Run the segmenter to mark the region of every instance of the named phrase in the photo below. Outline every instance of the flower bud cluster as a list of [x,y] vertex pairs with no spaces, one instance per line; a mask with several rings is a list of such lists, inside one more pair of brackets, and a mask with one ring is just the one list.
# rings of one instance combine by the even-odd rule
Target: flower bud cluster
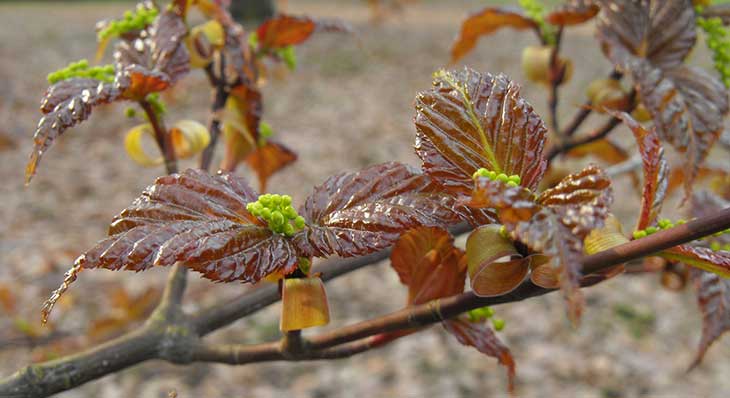
[[481,168],[474,172],[471,178],[476,179],[479,177],[485,177],[490,179],[490,180],[503,182],[504,183],[511,187],[516,187],[520,185],[521,179],[519,175],[514,175],[508,176],[503,173],[497,173],[493,171],[488,170],[484,168]]
[[634,231],[633,235],[634,239],[639,239],[655,233],[661,230],[672,228],[677,225],[681,225],[686,223],[688,221],[681,219],[674,223],[668,219],[662,219],[658,221],[656,228],[654,225],[646,228],[647,229]]
[[469,321],[474,322],[481,322],[491,318],[493,328],[497,331],[503,330],[506,324],[505,320],[494,316],[495,314],[494,310],[488,306],[478,308],[468,311],[467,314]]
[[72,78],[87,78],[94,79],[110,83],[110,82],[114,81],[115,71],[113,65],[108,65],[89,67],[88,60],[83,59],[76,62],[72,62],[66,67],[51,73],[47,76],[47,79],[50,84],[54,84],[58,82]]
[[[697,25],[705,32],[707,46],[712,52],[715,69],[719,72],[721,79],[726,87],[730,87],[730,29],[724,26],[721,19],[717,17],[709,18],[698,16],[696,20]],[[697,14],[700,15],[702,11],[702,7],[697,7]]]
[[98,31],[97,36],[99,40],[104,40],[113,37],[117,37],[129,32],[143,29],[154,22],[155,19],[158,15],[158,10],[153,7],[147,7],[143,5],[139,5],[134,11],[126,11],[122,19],[109,21],[108,24]]
[[289,237],[293,235],[305,226],[305,219],[297,213],[297,211],[291,206],[292,198],[288,195],[268,194],[264,194],[259,196],[258,200],[247,204],[247,209],[250,213],[267,221],[269,229],[276,233],[283,234]]

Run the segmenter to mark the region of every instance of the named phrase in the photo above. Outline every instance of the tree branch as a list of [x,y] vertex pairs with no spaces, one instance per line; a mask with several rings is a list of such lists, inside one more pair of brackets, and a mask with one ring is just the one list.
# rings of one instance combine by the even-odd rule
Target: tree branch
[[[527,281],[506,295],[488,298],[478,297],[470,292],[403,309],[390,314],[327,332],[303,341],[304,351],[286,358],[282,351],[281,344],[277,342],[248,346],[205,346],[201,342],[194,322],[166,320],[160,323],[148,322],[142,329],[79,354],[29,366],[0,382],[0,396],[6,397],[45,396],[75,387],[86,382],[150,359],[161,359],[180,364],[198,361],[237,364],[278,360],[306,360],[339,358],[355,354],[383,344],[390,339],[379,342],[377,336],[385,333],[426,326],[458,315],[470,309],[518,301],[551,292]],[[586,275],[730,228],[730,207],[717,213],[621,245],[583,258],[581,262],[583,271]],[[233,321],[229,318],[214,317],[209,321],[218,321],[219,328]],[[345,273],[334,266],[328,280]],[[197,323],[205,318],[197,316]],[[370,259],[382,258],[380,254]]]

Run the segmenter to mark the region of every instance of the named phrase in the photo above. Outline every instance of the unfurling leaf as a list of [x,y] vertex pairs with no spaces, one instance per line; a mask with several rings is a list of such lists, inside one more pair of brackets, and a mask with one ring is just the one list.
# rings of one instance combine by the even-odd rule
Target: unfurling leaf
[[495,224],[481,226],[469,235],[466,244],[466,254],[471,288],[478,296],[496,296],[508,293],[516,288],[526,277],[529,270],[530,259],[524,257],[517,251],[512,242],[500,233],[500,226]]
[[329,309],[324,284],[319,277],[311,277],[309,278],[302,278],[284,279],[282,287],[282,309],[280,321],[280,330],[285,332],[325,325],[329,323]]
[[514,391],[515,367],[515,362],[509,350],[499,339],[485,321],[473,322],[469,321],[464,315],[460,317],[443,322],[444,328],[454,336],[461,344],[473,347],[482,353],[490,357],[496,358],[500,364],[506,367],[508,374],[508,387],[510,391]]
[[446,190],[455,195],[465,195],[471,193],[473,186],[472,174],[481,168],[509,175],[518,175],[521,179],[521,185],[529,189],[535,189],[544,173],[546,165],[542,153],[547,131],[542,121],[532,108],[519,94],[520,87],[503,75],[482,74],[466,68],[459,72],[438,72],[433,83],[434,88],[430,91],[420,93],[416,99],[416,152],[423,162],[424,171]]
[[463,292],[466,273],[466,264],[463,251],[453,246],[453,239],[449,233],[442,229],[434,227],[421,227],[407,232],[400,237],[393,247],[391,255],[391,264],[398,274],[402,283],[409,288],[408,305],[422,304],[434,299],[451,296]]
[[660,212],[667,190],[669,178],[668,166],[664,158],[664,150],[654,129],[650,130],[644,129],[639,123],[626,113],[614,114],[614,116],[619,117],[632,131],[638,144],[638,148],[642,158],[644,178],[644,184],[642,196],[641,212],[637,223],[636,230],[642,230],[649,226],[654,224]]
[[[174,150],[176,159],[181,159],[188,158],[204,150],[207,146],[210,140],[210,135],[206,127],[198,122],[193,120],[182,120],[175,123],[172,127],[169,132]],[[155,134],[152,127],[148,122],[134,127],[127,132],[124,143],[127,154],[137,163],[145,167],[152,167],[160,165],[164,163],[164,159],[162,155],[154,156],[147,153],[144,143],[145,138],[149,138],[150,141],[155,139]]]
[[226,151],[221,166],[221,170],[233,171],[241,161],[245,160],[256,148],[260,137],[260,128],[263,106],[261,93],[254,85],[242,84],[233,89],[226,103],[225,110],[222,116],[223,130],[226,141]]
[[397,240],[401,233],[419,226],[436,226],[443,227],[460,222],[464,218],[455,199],[442,193],[434,192],[432,180],[409,166],[394,161],[371,166],[354,173],[344,173],[330,177],[321,185],[316,187],[300,212],[307,220],[308,227],[294,237],[300,251],[308,256],[327,256],[333,253],[346,257],[367,254],[388,247]]
[[597,15],[600,9],[598,0],[569,0],[552,11],[544,19],[551,24],[561,26],[567,26],[581,24],[591,19]]
[[267,181],[270,176],[296,161],[297,157],[296,153],[284,145],[274,141],[268,140],[265,145],[256,147],[253,152],[248,155],[246,159],[248,166],[256,172],[259,182],[259,190],[263,192],[266,191]]
[[481,36],[488,35],[504,27],[509,27],[520,30],[529,29],[539,29],[538,25],[535,21],[524,14],[520,9],[507,7],[488,7],[478,12],[471,14],[462,24],[460,32],[452,46],[451,51],[451,63],[456,62],[473,49],[477,41]]
[[718,339],[721,335],[730,330],[730,280],[720,277],[716,274],[695,269],[690,271],[691,280],[693,280],[697,293],[698,304],[703,316],[703,321],[702,336],[697,355],[691,366],[691,369],[700,363],[711,344]]

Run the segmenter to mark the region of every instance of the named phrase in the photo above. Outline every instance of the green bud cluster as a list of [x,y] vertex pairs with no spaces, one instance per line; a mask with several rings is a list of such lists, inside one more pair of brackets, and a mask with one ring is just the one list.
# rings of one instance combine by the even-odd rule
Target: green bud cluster
[[542,4],[540,0],[519,0],[519,4],[524,10],[526,15],[536,22],[540,28],[543,37],[548,44],[554,44],[556,39],[556,33],[554,27],[545,21],[544,16],[546,12],[544,5]]
[[468,311],[467,314],[469,321],[474,322],[481,322],[491,318],[491,320],[493,327],[496,331],[500,331],[504,329],[506,323],[504,319],[499,318],[495,317],[495,312],[489,305],[484,307],[478,308]]
[[140,4],[134,11],[125,11],[122,19],[110,21],[105,27],[98,31],[97,36],[100,41],[113,37],[117,37],[125,33],[137,30],[141,30],[153,23],[158,14],[158,10],[155,8],[148,8]]
[[639,239],[655,233],[661,230],[672,228],[677,225],[681,225],[686,223],[688,221],[681,219],[674,223],[668,219],[660,219],[657,224],[657,226],[650,226],[643,230],[638,230],[633,232],[634,239]]
[[257,32],[254,31],[248,35],[248,40],[247,40],[250,47],[255,51],[258,49],[259,41]]
[[711,50],[715,68],[721,76],[721,79],[726,87],[730,87],[730,29],[724,26],[721,19],[717,17],[709,18],[705,18],[701,17],[702,7],[697,7],[696,10],[698,16],[696,20],[697,25],[705,32],[707,46]]
[[47,79],[50,84],[54,84],[58,82],[72,78],[87,78],[94,79],[110,83],[114,81],[115,72],[113,64],[90,67],[87,59],[83,59],[76,62],[73,62],[64,68],[58,70],[48,74]]
[[283,234],[290,237],[296,232],[305,226],[305,219],[298,215],[297,211],[291,206],[292,198],[288,195],[268,194],[264,194],[259,196],[258,200],[247,204],[246,208],[250,213],[267,221],[269,229],[276,233]]
[[504,183],[511,187],[516,187],[520,185],[521,179],[519,175],[514,175],[508,176],[503,173],[497,173],[493,171],[488,170],[484,168],[481,168],[474,172],[471,178],[476,179],[480,177],[485,177],[490,179],[490,180],[503,182]]
[[270,124],[266,123],[268,122],[261,121],[259,125],[259,134],[258,145],[260,146],[264,146],[267,142],[270,137],[274,134],[273,130]]

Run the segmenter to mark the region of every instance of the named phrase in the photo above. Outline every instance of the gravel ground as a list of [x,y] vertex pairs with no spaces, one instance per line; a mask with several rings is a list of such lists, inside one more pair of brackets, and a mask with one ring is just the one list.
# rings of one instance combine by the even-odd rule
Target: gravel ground
[[[95,111],[90,121],[64,135],[47,154],[31,187],[23,188],[22,174],[38,115],[37,104],[45,88],[45,74],[74,60],[94,55],[94,21],[121,14],[126,5],[59,5],[47,4],[0,4],[0,180],[0,291],[11,292],[0,317],[0,376],[9,375],[22,364],[74,351],[114,335],[87,336],[95,320],[119,313],[109,292],[120,289],[133,296],[163,285],[165,270],[152,269],[143,275],[100,271],[84,273],[52,317],[53,331],[39,327],[39,307],[75,256],[104,235],[108,221],[161,172],[135,166],[120,149],[124,131],[132,124],[121,115],[122,106],[108,106]],[[265,116],[282,140],[298,151],[300,163],[270,181],[271,190],[302,198],[329,174],[392,159],[418,164],[413,151],[413,97],[430,86],[430,74],[448,61],[448,47],[464,15],[485,1],[421,1],[378,26],[369,23],[365,4],[355,1],[288,1],[290,12],[345,19],[358,27],[358,38],[321,34],[299,49],[300,69],[285,79],[272,81],[265,87]],[[679,294],[662,289],[653,275],[620,277],[586,291],[588,306],[581,328],[574,329],[567,323],[560,297],[552,295],[496,308],[508,325],[501,334],[517,360],[517,395],[527,397],[557,396],[604,397],[726,397],[730,395],[730,338],[717,342],[699,368],[686,374],[700,336],[701,321],[691,289]],[[65,393],[59,397],[165,397],[173,389],[182,397],[239,397],[506,396],[506,374],[494,361],[460,345],[438,327],[384,347],[349,359],[325,363],[278,363],[237,367],[198,364],[184,367],[149,362]],[[334,327],[399,309],[406,297],[394,273],[383,263],[328,284]],[[610,70],[594,42],[591,25],[570,30],[564,48],[576,62],[577,70],[562,99],[564,119],[584,100],[579,88]],[[534,40],[529,34],[504,31],[483,42],[463,63],[481,71],[504,72],[520,82],[519,49]],[[258,342],[277,338],[278,304],[209,337],[216,342]],[[205,121],[209,98],[202,73],[197,72],[176,89],[169,120],[185,117]],[[188,311],[235,296],[248,288],[242,285],[216,285],[193,276],[185,306]],[[628,227],[640,202],[634,191],[617,190],[616,212]],[[545,116],[545,90],[525,82],[523,93]],[[706,53],[697,57],[706,64]],[[126,330],[140,326],[133,321]]]

